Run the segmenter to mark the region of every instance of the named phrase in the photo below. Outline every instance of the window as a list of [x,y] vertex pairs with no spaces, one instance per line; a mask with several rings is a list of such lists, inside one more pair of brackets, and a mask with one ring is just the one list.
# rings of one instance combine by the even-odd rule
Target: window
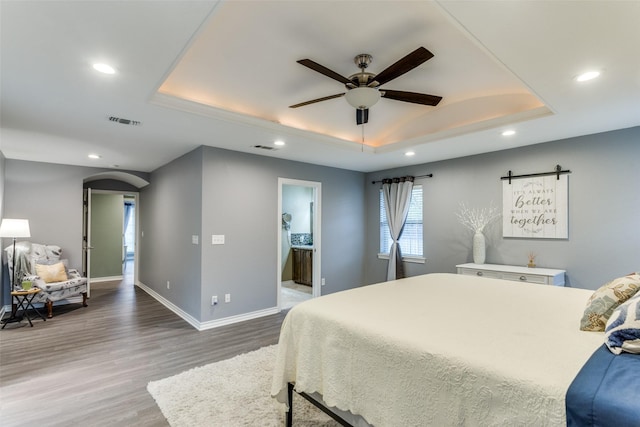
[[[412,194],[409,211],[402,235],[399,242],[403,257],[423,257],[423,197],[422,186],[417,185],[412,188]],[[380,219],[380,253],[385,254],[389,254],[392,241],[387,220],[383,193],[381,189],[379,195]]]

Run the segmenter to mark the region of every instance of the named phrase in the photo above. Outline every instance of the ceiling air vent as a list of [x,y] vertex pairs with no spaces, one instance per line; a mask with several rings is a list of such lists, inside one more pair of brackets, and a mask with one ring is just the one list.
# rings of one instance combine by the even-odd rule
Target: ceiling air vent
[[266,150],[272,151],[277,149],[271,146],[260,145],[256,145],[252,147],[254,148]]
[[133,120],[111,116],[108,119],[113,122],[119,123],[124,125],[139,126],[140,126],[142,122]]

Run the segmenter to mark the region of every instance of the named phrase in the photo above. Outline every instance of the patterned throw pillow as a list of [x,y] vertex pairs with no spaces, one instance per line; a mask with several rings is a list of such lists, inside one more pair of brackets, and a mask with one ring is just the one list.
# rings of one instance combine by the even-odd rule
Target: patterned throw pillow
[[618,278],[607,283],[594,292],[588,302],[581,320],[580,329],[586,331],[604,331],[607,322],[615,309],[620,305],[636,294],[640,289],[640,273],[633,273],[626,276]]
[[640,354],[640,292],[632,298],[620,306],[614,311],[606,325],[605,334],[605,342],[608,348],[615,354],[619,354],[624,351],[630,353]]

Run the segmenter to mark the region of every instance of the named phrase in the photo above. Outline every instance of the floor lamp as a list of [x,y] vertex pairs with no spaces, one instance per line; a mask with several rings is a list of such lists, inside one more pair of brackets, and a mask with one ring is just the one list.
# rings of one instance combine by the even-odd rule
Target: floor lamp
[[15,272],[16,252],[15,247],[17,238],[26,238],[31,237],[30,234],[29,222],[25,219],[12,219],[4,218],[0,224],[0,238],[13,238],[12,267],[11,290],[13,290],[15,283]]

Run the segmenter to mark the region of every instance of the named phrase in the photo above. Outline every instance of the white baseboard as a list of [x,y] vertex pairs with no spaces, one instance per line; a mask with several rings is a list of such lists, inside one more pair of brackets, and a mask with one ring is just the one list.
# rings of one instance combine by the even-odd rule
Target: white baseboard
[[195,328],[199,330],[199,321],[189,314],[184,311],[174,304],[143,283],[138,281],[136,284],[139,288],[143,290],[167,308],[176,314],[188,323]]
[[105,282],[108,281],[119,281],[123,280],[124,275],[119,275],[121,276],[115,276],[92,278],[90,279],[91,283]]
[[196,329],[200,331],[211,329],[244,321],[278,313],[279,312],[277,307],[257,311],[204,322],[201,322],[168,300],[158,293],[141,282],[137,281],[136,285],[170,310],[176,314]]
[[266,309],[261,310],[228,317],[209,321],[200,323],[200,327],[197,329],[201,331],[211,329],[218,327],[253,319],[270,315],[277,314],[279,311],[277,307]]

